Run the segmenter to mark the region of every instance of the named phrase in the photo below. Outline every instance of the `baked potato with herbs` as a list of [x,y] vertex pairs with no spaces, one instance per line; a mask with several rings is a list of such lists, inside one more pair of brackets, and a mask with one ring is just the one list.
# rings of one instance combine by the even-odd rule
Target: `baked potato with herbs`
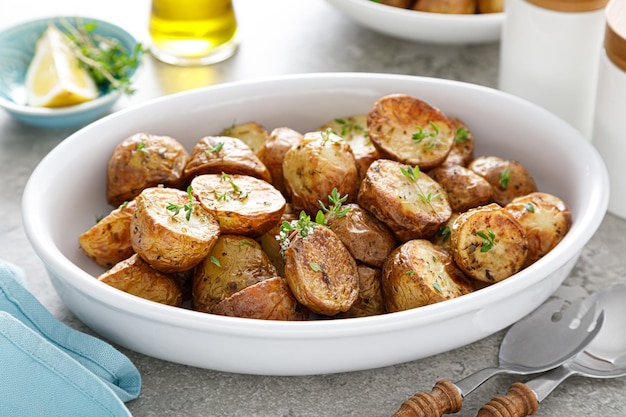
[[473,291],[474,287],[472,282],[456,265],[451,254],[446,250],[423,239],[414,239],[401,245],[392,252],[385,262],[382,269],[382,291],[387,312],[396,312],[419,307],[455,298]]
[[459,165],[443,165],[428,171],[428,175],[446,190],[448,201],[453,212],[463,212],[469,209],[487,204],[493,201],[494,192],[490,183],[482,177],[471,170]]
[[255,154],[265,142],[269,136],[269,132],[257,122],[252,121],[246,123],[238,124],[234,124],[230,127],[220,132],[219,136],[225,136],[237,138],[243,141]]
[[133,250],[152,266],[162,272],[169,273],[189,270],[198,264],[208,255],[216,241],[220,232],[219,225],[212,215],[203,208],[193,197],[189,189],[187,193],[177,189],[161,187],[153,187],[145,190],[135,199],[136,207],[131,223],[130,237]]
[[468,168],[484,178],[491,184],[494,192],[494,196],[493,201],[503,206],[507,204],[513,199],[537,191],[537,189],[534,179],[527,169],[519,161],[505,159],[495,156],[482,156],[474,159],[468,166]]
[[220,235],[210,253],[198,264],[194,270],[192,292],[192,305],[195,310],[210,313],[217,304],[241,290],[258,282],[277,276],[277,271],[268,257],[256,241],[247,237],[234,235]]
[[116,146],[109,159],[107,167],[106,184],[106,198],[109,204],[117,206],[133,199],[146,188],[161,185],[177,188],[183,185],[183,171],[190,157],[187,151],[176,139],[166,136],[159,136],[146,133],[138,133],[124,140]]
[[283,160],[286,152],[294,146],[300,143],[304,136],[300,133],[287,127],[281,127],[273,130],[265,142],[257,152],[257,155],[270,172],[272,179],[272,185],[282,193],[285,197],[290,198],[285,185],[285,181],[283,175]]

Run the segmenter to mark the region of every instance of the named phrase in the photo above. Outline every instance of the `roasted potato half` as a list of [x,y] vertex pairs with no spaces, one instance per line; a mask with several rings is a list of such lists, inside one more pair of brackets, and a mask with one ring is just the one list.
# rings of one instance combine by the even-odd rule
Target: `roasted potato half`
[[525,264],[529,265],[535,262],[549,252],[560,242],[572,226],[572,217],[569,208],[560,198],[548,193],[535,192],[524,196],[515,198],[505,207],[525,229],[528,243],[528,253]]
[[269,132],[261,125],[256,122],[253,121],[245,123],[239,124],[234,124],[229,128],[223,130],[218,136],[227,136],[237,138],[241,140],[250,147],[253,152],[256,153],[266,141],[269,136]]
[[341,206],[341,210],[348,210],[344,215],[330,214],[326,219],[328,227],[338,236],[355,259],[357,261],[373,267],[380,268],[386,258],[397,245],[396,241],[392,233],[387,226],[357,204],[354,203]]
[[285,153],[294,146],[300,143],[303,138],[303,134],[287,127],[280,127],[273,130],[266,141],[257,152],[257,155],[270,172],[272,179],[272,185],[287,197],[289,197],[287,190],[284,183],[283,170],[283,161]]
[[528,244],[524,228],[509,211],[494,203],[489,205],[467,211],[459,215],[453,223],[451,231],[451,249],[456,263],[466,274],[475,279],[489,283],[499,282],[509,277],[522,269],[525,264],[528,251]]
[[200,203],[217,220],[222,234],[233,234],[256,237],[260,236],[268,231],[280,221],[286,206],[286,202],[282,194],[270,184],[254,177],[244,175],[212,174],[204,174],[194,178],[191,183],[193,194]]
[[415,239],[401,245],[393,251],[387,259],[382,269],[382,291],[385,305],[387,312],[396,312],[415,308],[455,298],[473,291],[474,287],[472,282],[456,265],[451,254],[446,250],[424,239]]
[[357,266],[355,261],[341,241],[328,227],[313,224],[306,228],[306,237],[299,233],[294,233],[293,238],[285,252],[285,278],[298,301],[308,309],[315,313],[329,316],[348,311],[356,301],[359,293],[358,274]]
[[131,201],[123,204],[98,221],[96,224],[79,236],[79,245],[86,255],[96,263],[101,266],[109,268],[134,254],[130,238],[131,222],[135,209],[135,202]]
[[419,11],[437,13],[456,14],[472,14],[476,13],[477,5],[477,0],[417,0],[412,9]]
[[195,310],[210,313],[217,304],[241,290],[258,282],[277,276],[277,271],[258,243],[254,240],[243,236],[231,235],[221,235],[218,239],[209,255],[194,269],[192,296],[192,305]]
[[495,156],[482,156],[473,160],[467,167],[484,178],[491,184],[494,191],[494,201],[504,207],[514,198],[538,191],[534,179],[527,169],[518,161],[505,159]]
[[301,142],[286,152],[283,161],[283,173],[286,187],[291,199],[291,203],[296,211],[303,210],[310,214],[316,213],[320,209],[319,201],[325,201],[335,187],[341,195],[349,195],[347,203],[355,200],[359,181],[356,163],[350,147],[342,138],[328,130],[323,132],[310,132],[305,134]]
[[372,316],[386,313],[382,294],[381,271],[379,268],[375,268],[362,264],[357,265],[359,281],[359,294],[356,301],[348,311],[344,313],[340,313],[335,317],[342,318],[351,318]]
[[174,278],[153,268],[136,254],[129,258],[118,263],[106,272],[97,278],[104,283],[127,293],[152,301],[168,305],[179,307],[182,303],[182,290]]
[[144,189],[162,184],[174,188],[180,187],[183,182],[183,171],[190,157],[187,151],[176,139],[166,136],[159,136],[146,133],[137,133],[119,143],[115,148],[108,162],[106,177],[106,199],[112,206],[118,206],[133,199]]
[[504,0],[477,0],[477,7],[478,13],[502,13],[504,10]]
[[455,139],[450,151],[443,164],[446,165],[459,165],[467,167],[474,158],[474,152],[475,144],[472,132],[464,122],[458,118],[450,118],[455,134]]
[[153,187],[145,190],[136,198],[136,208],[131,223],[131,243],[134,251],[155,268],[166,273],[185,271],[194,267],[206,257],[215,243],[220,232],[219,225],[212,215],[203,208],[193,197],[190,192],[186,192],[176,189],[160,187]]
[[392,159],[408,165],[419,166],[423,171],[433,168],[444,162],[455,140],[455,131],[449,119],[439,110],[424,101],[409,95],[401,94],[391,94],[383,97],[376,101],[369,112],[367,118],[367,125],[370,139],[382,158]]
[[487,204],[493,201],[494,192],[490,183],[482,177],[471,170],[459,165],[442,165],[432,170],[428,171],[428,175],[445,189],[447,194],[449,203],[453,212],[463,212],[469,209]]
[[308,313],[299,304],[293,295],[286,281],[280,277],[273,277],[247,287],[239,291],[218,303],[213,309],[213,314],[235,317],[270,320],[295,321],[300,321],[308,319]]
[[362,179],[370,164],[375,160],[379,158],[378,152],[369,138],[369,133],[367,129],[367,114],[361,114],[341,118],[337,118],[321,126],[319,130],[324,131],[329,128],[336,134],[344,139],[349,144],[356,161],[359,178]]
[[419,171],[418,167],[407,166],[395,161],[380,159],[372,163],[361,185],[357,199],[358,205],[371,213],[391,230],[400,242],[418,238],[430,238],[436,233],[440,226],[448,220],[452,213],[445,189],[426,174]]
[[240,139],[227,136],[208,136],[199,140],[192,150],[190,159],[184,169],[184,176],[188,184],[195,176],[203,174],[222,174],[220,173],[247,175],[258,178],[271,183],[272,179],[268,170],[255,154],[250,147]]

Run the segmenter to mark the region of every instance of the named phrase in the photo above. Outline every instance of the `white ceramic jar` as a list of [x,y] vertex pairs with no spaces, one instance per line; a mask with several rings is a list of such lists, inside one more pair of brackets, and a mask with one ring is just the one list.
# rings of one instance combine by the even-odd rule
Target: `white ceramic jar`
[[606,14],[606,33],[603,51],[600,58],[595,117],[593,133],[593,143],[603,158],[608,169],[611,188],[609,207],[609,212],[626,219],[626,0],[612,0],[607,7]]
[[568,122],[580,131],[587,139],[591,139],[598,64],[604,30],[604,8],[608,0],[507,0],[502,31],[499,80],[499,88],[542,106]]

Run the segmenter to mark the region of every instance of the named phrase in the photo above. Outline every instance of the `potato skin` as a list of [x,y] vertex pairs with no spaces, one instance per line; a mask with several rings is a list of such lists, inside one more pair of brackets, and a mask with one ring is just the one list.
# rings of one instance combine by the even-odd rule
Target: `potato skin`
[[106,181],[106,199],[112,206],[118,206],[136,197],[143,189],[161,184],[167,186],[176,188],[182,185],[183,170],[189,159],[189,154],[185,149],[176,139],[165,136],[158,136],[147,133],[138,133],[126,139],[117,145],[108,161]]
[[[536,185],[532,176],[520,162],[513,160],[508,160],[495,156],[481,156],[473,160],[468,166],[468,168],[484,178],[491,184],[494,191],[494,197],[493,201],[504,207],[508,203],[514,198],[538,191]],[[502,180],[508,171],[508,181],[504,182]]]
[[474,158],[474,152],[475,144],[473,134],[469,128],[460,118],[449,118],[455,133],[455,139],[450,151],[442,165],[458,165],[467,167]]
[[461,271],[454,262],[450,252],[423,239],[416,239],[404,243],[394,250],[387,259],[382,269],[382,289],[386,310],[392,312],[407,310],[451,299],[472,292],[474,288],[473,284]]
[[288,285],[284,279],[280,277],[273,277],[247,287],[218,303],[213,309],[213,314],[235,317],[269,320],[296,321],[306,320],[308,316],[307,312],[299,306]]
[[199,140],[192,150],[189,162],[185,165],[183,175],[187,184],[196,176],[203,174],[220,174],[222,173],[247,175],[258,178],[270,183],[272,182],[271,174],[265,166],[255,154],[250,147],[240,139],[227,136],[207,136]]
[[191,269],[205,258],[215,243],[220,232],[218,222],[195,200],[189,221],[182,209],[176,216],[166,208],[170,203],[182,206],[189,203],[188,194],[182,191],[170,188],[153,187],[145,190],[136,198],[136,208],[131,224],[131,243],[135,252],[156,269],[166,273],[185,271]]
[[[498,205],[494,203],[489,205],[470,210],[459,215],[453,223],[451,231],[451,247],[456,264],[470,277],[488,283],[499,282],[511,276],[524,267],[528,249],[528,245],[524,227],[515,219],[511,213]],[[492,242],[490,246],[485,236],[490,237]]]
[[194,195],[200,203],[218,222],[222,233],[256,237],[262,235],[279,222],[286,206],[286,202],[281,193],[270,184],[254,177],[243,175],[229,175],[203,174],[194,178],[191,183]]
[[265,142],[270,134],[263,126],[256,122],[251,121],[249,122],[240,124],[236,124],[220,132],[219,136],[227,136],[237,138],[243,141],[247,145],[249,146],[253,153],[256,153]]
[[326,218],[328,227],[339,237],[356,261],[360,262],[373,267],[380,268],[386,258],[397,245],[396,241],[392,233],[387,226],[357,204],[352,203],[342,206],[342,209],[350,209],[344,216],[331,215]]
[[413,166],[419,165],[422,170],[431,169],[443,163],[449,153],[455,138],[455,131],[450,121],[440,110],[417,98],[403,94],[392,94],[383,97],[376,101],[370,110],[367,117],[367,124],[370,139],[382,158],[390,159]]
[[379,154],[369,137],[369,133],[367,127],[367,114],[359,114],[341,118],[337,118],[321,126],[319,130],[324,131],[329,128],[336,134],[341,137],[349,144],[356,161],[359,179],[363,178],[367,170],[373,161],[379,158]]
[[339,137],[331,132],[310,132],[305,134],[301,142],[286,152],[283,161],[283,173],[286,187],[291,198],[291,203],[296,211],[302,210],[314,215],[320,208],[319,201],[326,201],[333,189],[337,188],[340,195],[348,195],[347,203],[354,201],[358,187],[358,173],[355,160],[349,145]]
[[528,253],[525,264],[527,266],[535,262],[552,250],[563,238],[571,228],[572,222],[571,212],[567,206],[560,198],[547,193],[535,192],[514,199],[504,207],[525,228],[528,244]]
[[130,238],[131,222],[135,209],[135,202],[131,201],[120,206],[112,211],[93,226],[78,237],[79,245],[86,255],[96,263],[101,266],[109,268],[134,254]]
[[231,235],[220,235],[210,254],[194,269],[192,295],[192,305],[194,310],[210,313],[218,303],[245,288],[258,282],[277,276],[277,271],[258,243],[254,240],[243,236]]
[[356,301],[359,293],[358,274],[356,262],[338,237],[329,229],[323,226],[317,225],[303,238],[299,233],[294,237],[285,253],[285,277],[296,299],[309,310],[315,313],[330,316],[349,310]]
[[477,8],[479,13],[502,13],[504,10],[504,0],[478,0]]
[[361,185],[357,199],[359,206],[373,214],[377,219],[386,224],[400,242],[420,238],[430,238],[436,233],[440,226],[448,220],[452,213],[447,197],[445,189],[424,173],[420,173],[416,181],[412,181],[403,174],[401,170],[408,167],[396,161],[379,159],[370,166]]
[[287,127],[280,127],[273,130],[265,142],[256,153],[258,157],[268,169],[272,178],[272,185],[282,193],[288,199],[289,195],[285,185],[285,181],[283,175],[283,161],[285,153],[294,146],[300,143],[304,136],[301,133]]
[[98,277],[99,281],[133,295],[152,301],[173,306],[180,307],[182,303],[182,290],[173,278],[153,268],[136,254],[129,258],[118,263],[112,268]]
[[454,14],[472,14],[476,13],[476,0],[417,0],[413,8],[414,10],[428,12]]
[[488,204],[493,201],[494,192],[490,183],[482,177],[473,171],[458,165],[442,165],[432,170],[428,171],[428,175],[443,187],[446,191],[452,212],[463,212],[471,208]]
[[350,318],[365,317],[383,314],[386,312],[382,293],[381,272],[380,268],[373,268],[364,264],[358,264],[357,266],[359,281],[359,294],[356,301],[348,311],[344,313],[340,313],[335,317],[340,318]]

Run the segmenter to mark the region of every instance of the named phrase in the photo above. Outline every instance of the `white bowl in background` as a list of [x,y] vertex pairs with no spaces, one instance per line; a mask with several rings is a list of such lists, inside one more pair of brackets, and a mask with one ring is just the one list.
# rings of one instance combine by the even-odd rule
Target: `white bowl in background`
[[502,24],[504,19],[504,13],[472,14],[448,14],[424,12],[390,6],[367,0],[327,0],[331,5],[354,21],[363,26],[383,34],[404,40],[435,44],[477,44],[497,42],[500,38]]
[[[321,374],[375,368],[415,360],[463,346],[490,335],[514,323],[546,300],[563,282],[575,264],[583,248],[599,226],[608,206],[608,177],[603,162],[591,145],[571,126],[540,107],[495,89],[459,82],[411,76],[357,73],[295,75],[230,83],[176,94],[122,110],[95,122],[65,139],[42,160],[29,179],[23,198],[23,218],[28,239],[47,268],[51,281],[63,301],[82,322],[110,341],[146,355],[192,366],[239,373],[275,375]],[[489,154],[519,160],[531,171],[540,190],[562,197],[573,213],[573,226],[560,244],[541,260],[508,279],[459,298],[412,310],[366,318],[297,322],[277,322],[217,316],[158,304],[124,293],[95,279],[103,271],[82,253],[77,242],[78,235],[92,226],[96,216],[106,214],[112,209],[105,201],[105,174],[108,159],[117,143],[138,131],[173,136],[190,149],[201,137],[216,133],[238,121],[257,121],[269,130],[284,125],[305,133],[334,118],[367,112],[376,99],[390,93],[406,93],[423,99],[447,113],[465,120],[476,138],[476,156]]]

